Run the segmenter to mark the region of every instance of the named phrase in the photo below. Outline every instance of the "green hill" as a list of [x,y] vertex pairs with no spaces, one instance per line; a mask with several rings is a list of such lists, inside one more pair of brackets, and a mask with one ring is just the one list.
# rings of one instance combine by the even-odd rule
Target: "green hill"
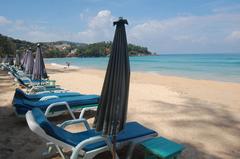
[[[98,57],[107,56],[110,54],[111,50],[112,43],[111,41],[105,42],[99,42],[90,44],[65,41],[58,41],[54,42],[40,42],[44,53],[44,57]],[[4,36],[0,34],[0,57],[4,57],[6,54],[13,55],[17,52],[24,53],[26,49],[30,48],[31,47],[33,51],[33,53],[36,49],[36,43],[34,43],[22,40],[15,39],[10,37]],[[148,51],[147,47],[138,46],[133,44],[128,44],[128,51],[131,57],[132,56],[140,56],[151,55],[153,54],[149,51]]]

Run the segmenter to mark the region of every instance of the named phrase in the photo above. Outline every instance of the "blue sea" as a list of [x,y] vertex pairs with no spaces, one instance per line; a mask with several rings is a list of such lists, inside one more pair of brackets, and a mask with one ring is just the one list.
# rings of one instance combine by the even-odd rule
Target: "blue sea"
[[[131,72],[132,71],[149,72],[154,73],[158,73],[164,75],[180,76],[185,77],[196,79],[219,80],[217,81],[235,82],[240,83],[240,54],[180,54],[182,55],[176,54],[169,54],[171,55],[148,56],[130,57]],[[66,65],[66,62],[70,62],[71,66],[76,66],[82,68],[92,68],[101,69],[105,70],[107,68],[107,64],[109,59],[108,57],[90,58],[79,58],[75,57],[73,58],[53,58],[45,59],[45,63],[54,63],[62,65]]]

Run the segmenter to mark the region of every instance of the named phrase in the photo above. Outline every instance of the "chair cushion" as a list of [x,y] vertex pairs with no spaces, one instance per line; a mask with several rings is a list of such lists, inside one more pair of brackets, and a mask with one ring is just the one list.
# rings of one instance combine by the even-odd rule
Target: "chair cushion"
[[[32,83],[41,83],[39,82],[44,83],[48,81],[49,80],[31,80]],[[21,79],[23,83],[28,84],[31,82],[28,80]]]
[[[51,104],[59,102],[67,102],[72,109],[78,109],[79,107],[83,107],[88,105],[97,104],[99,99],[99,96],[95,95],[83,95],[81,96],[63,97],[61,98],[51,99],[44,101],[34,101],[26,99],[17,99],[19,98],[14,99],[12,103],[15,108],[16,108],[16,112],[22,115],[24,115],[28,110],[32,110],[34,108],[39,108],[43,111],[45,111],[48,107]],[[59,105],[59,106],[53,108],[52,111],[59,111],[66,110],[66,107],[64,106]]]
[[66,92],[62,93],[64,92],[55,93],[55,92],[37,94],[27,94],[20,89],[18,88],[16,88],[14,98],[21,98],[30,100],[34,100],[36,101],[42,98],[42,97],[51,96],[57,96],[61,98],[62,97],[77,96],[79,96],[84,95],[77,92]]
[[[68,97],[60,98],[50,99],[45,101],[41,101],[33,102],[29,100],[23,100],[25,105],[26,105],[33,108],[41,108],[43,110],[47,109],[48,106],[53,103],[62,102],[67,102],[69,105],[71,107],[83,105],[94,104],[98,103],[98,100],[99,96],[95,95],[86,95],[82,96],[78,96]],[[56,107],[57,110],[61,110],[63,109],[59,106],[60,107]],[[66,109],[65,107],[62,108]]]
[[[35,120],[46,133],[47,134],[63,142],[73,146],[74,147],[76,146],[81,142],[91,137],[98,136],[102,134],[101,132],[96,132],[94,128],[88,131],[85,131],[77,133],[72,133],[54,125],[47,120],[43,113],[40,109],[33,109],[32,112],[33,116]],[[121,142],[131,140],[136,138],[143,137],[149,135],[158,134],[153,130],[149,129],[136,122],[129,122],[125,124],[125,128],[117,135],[117,142]],[[90,151],[101,147],[106,146],[105,142],[101,141],[103,142],[99,142],[85,146],[83,150],[86,151]]]

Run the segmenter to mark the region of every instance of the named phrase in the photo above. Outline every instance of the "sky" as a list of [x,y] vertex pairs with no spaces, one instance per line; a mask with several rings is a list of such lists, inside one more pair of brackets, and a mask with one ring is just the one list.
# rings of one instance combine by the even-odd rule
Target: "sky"
[[6,35],[11,37],[34,42],[40,42],[64,40],[85,43],[89,43],[113,40],[114,30],[113,22],[120,17],[126,18],[130,24],[126,27],[128,42],[146,47],[151,51],[161,54],[184,53],[240,53],[240,0],[173,0],[169,1],[165,0],[0,0],[0,34]]

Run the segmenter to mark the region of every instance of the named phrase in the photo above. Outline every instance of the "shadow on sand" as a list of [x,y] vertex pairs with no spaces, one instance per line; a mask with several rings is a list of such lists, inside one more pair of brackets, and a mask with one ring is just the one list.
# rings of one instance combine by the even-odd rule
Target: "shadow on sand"
[[[187,98],[186,102],[181,105],[177,104],[173,104],[160,101],[152,101],[154,107],[157,107],[158,111],[154,112],[141,112],[152,117],[153,118],[157,118],[158,116],[162,116],[167,120],[161,121],[158,123],[165,122],[180,131],[190,131],[194,130],[195,136],[195,142],[186,142],[185,136],[189,138],[188,134],[183,135],[183,138],[179,137],[171,140],[177,141],[179,143],[184,144],[185,148],[180,158],[193,159],[219,159],[224,158],[233,159],[240,158],[240,121],[236,118],[236,114],[227,110],[225,105],[220,105],[216,103],[209,103],[205,101],[198,99],[191,98]],[[222,151],[218,151],[217,154],[209,152],[207,145],[209,144],[208,141],[213,141],[211,147],[220,146],[224,147]],[[152,127],[154,127],[154,123],[143,123]],[[177,119],[173,117],[175,114],[179,114]],[[231,141],[232,139],[236,141],[234,145]],[[181,114],[188,117],[181,118]],[[216,130],[217,134],[216,134],[210,130]],[[159,135],[161,135],[161,131],[159,131]]]

